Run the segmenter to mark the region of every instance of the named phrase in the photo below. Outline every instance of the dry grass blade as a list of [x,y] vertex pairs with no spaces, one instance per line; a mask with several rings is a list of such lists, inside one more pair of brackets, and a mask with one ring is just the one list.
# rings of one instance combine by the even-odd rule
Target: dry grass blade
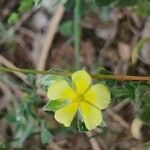
[[93,135],[91,131],[87,131],[89,132],[86,132],[86,134],[89,139],[89,141],[93,149],[94,150],[101,150],[101,149],[97,141],[93,136],[92,138]]
[[45,41],[44,39],[42,50],[41,48],[41,53],[39,57],[40,57],[39,62],[37,64],[36,68],[40,70],[44,70],[45,68],[45,66],[48,55],[50,49],[55,35],[58,29],[58,26],[61,20],[64,13],[64,8],[63,6],[59,6],[56,10],[53,17],[52,18],[49,22],[47,33],[45,36]]
[[112,110],[108,109],[110,110],[107,110],[107,113],[116,121],[124,128],[128,130],[130,129],[128,128],[130,128],[128,123],[121,118],[123,117],[121,117]]

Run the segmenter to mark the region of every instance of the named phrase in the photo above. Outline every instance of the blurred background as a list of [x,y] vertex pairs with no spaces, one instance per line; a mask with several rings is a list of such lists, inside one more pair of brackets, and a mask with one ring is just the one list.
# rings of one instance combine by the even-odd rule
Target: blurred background
[[[150,76],[150,0],[132,0],[128,1],[124,0],[60,0],[0,0],[0,66],[15,68],[24,68],[41,70],[54,68],[75,71],[79,66],[93,73],[98,73],[122,75],[129,75]],[[104,116],[104,124],[97,128],[91,131],[85,132],[81,128],[76,126],[76,120],[70,128],[66,128],[54,120],[53,113],[47,113],[42,110],[47,101],[46,93],[37,82],[42,76],[37,75],[12,72],[14,73],[0,73],[0,149],[15,149],[56,150],[137,150],[150,150],[150,82],[139,82],[103,81],[99,81],[106,83],[110,88],[112,95],[112,101],[108,109],[103,112]]]

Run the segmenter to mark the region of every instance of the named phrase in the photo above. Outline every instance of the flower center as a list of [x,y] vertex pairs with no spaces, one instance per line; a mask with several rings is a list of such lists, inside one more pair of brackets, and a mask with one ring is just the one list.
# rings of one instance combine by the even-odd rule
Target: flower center
[[81,95],[76,95],[75,99],[72,101],[80,103],[82,100],[83,102],[83,96]]

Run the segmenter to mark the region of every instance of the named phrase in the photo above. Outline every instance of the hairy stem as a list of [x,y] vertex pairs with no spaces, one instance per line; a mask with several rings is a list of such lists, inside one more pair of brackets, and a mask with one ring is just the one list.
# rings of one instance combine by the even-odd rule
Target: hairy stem
[[[29,74],[44,74],[42,75],[50,74],[64,76],[68,76],[69,78],[72,74],[71,72],[67,72],[65,71],[61,72],[57,72],[54,70],[43,70],[45,71],[41,70],[28,69],[18,68],[12,68],[4,67],[0,66],[0,72],[4,73],[5,72],[17,72]],[[135,76],[119,75],[115,75],[99,74],[90,74],[92,78],[97,79],[111,80],[130,81],[150,81],[150,76]]]

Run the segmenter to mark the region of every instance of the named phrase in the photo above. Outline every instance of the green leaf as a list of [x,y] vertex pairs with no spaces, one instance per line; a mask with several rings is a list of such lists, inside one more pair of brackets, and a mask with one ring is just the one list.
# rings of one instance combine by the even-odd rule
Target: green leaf
[[0,150],[8,150],[6,146],[4,144],[0,144]]
[[69,105],[69,101],[67,100],[58,99],[58,100],[49,101],[44,107],[43,110],[46,111],[53,111],[54,112],[59,109],[67,105],[68,103]]
[[139,15],[145,17],[149,17],[150,15],[150,1],[148,0],[138,0],[137,3],[136,8],[135,6],[133,10]]
[[100,6],[107,6],[109,5],[114,1],[116,0],[105,0],[99,1],[101,0],[95,0],[96,4]]
[[32,7],[33,3],[33,0],[22,0],[20,5],[18,9],[19,13],[23,13]]
[[74,27],[73,22],[72,20],[68,20],[70,21],[66,21],[61,24],[59,29],[60,33],[64,35],[65,36],[71,36],[73,33],[73,25]]
[[137,4],[137,0],[129,0],[131,1],[123,0],[117,0],[117,5],[120,6],[132,6]]
[[142,113],[140,115],[141,120],[147,123],[150,123],[150,108],[145,108],[147,109],[144,109]]
[[10,24],[14,24],[18,21],[19,17],[19,14],[15,12],[11,13],[11,14],[8,19],[8,23]]
[[52,142],[53,138],[53,136],[50,132],[45,126],[45,122],[42,122],[41,129],[41,138],[40,136],[42,144],[47,144],[51,142]]
[[14,114],[10,114],[10,112],[6,117],[7,121],[10,123],[16,123],[17,122],[16,117]]
[[150,145],[145,149],[146,150],[150,150]]

